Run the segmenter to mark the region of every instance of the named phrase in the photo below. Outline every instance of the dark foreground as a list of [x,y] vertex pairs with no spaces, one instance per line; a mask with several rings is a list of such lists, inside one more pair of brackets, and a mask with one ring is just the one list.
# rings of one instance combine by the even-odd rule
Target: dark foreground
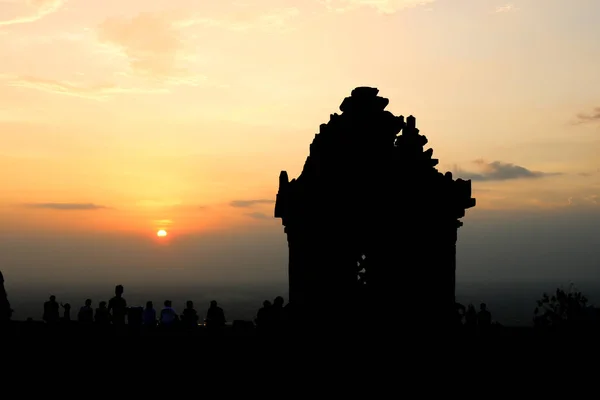
[[[236,336],[270,336],[274,334],[278,336],[292,336],[299,333],[303,334],[341,334],[347,336],[370,334],[401,336],[413,334],[420,336],[437,336],[443,332],[408,329],[399,329],[386,326],[365,328],[339,327],[325,327],[318,329],[314,327],[296,328],[284,327],[267,331],[259,329],[250,321],[235,321],[230,325],[212,329],[202,325],[192,328],[182,326],[168,327],[158,326],[152,329],[142,326],[100,326],[93,324],[84,324],[76,322],[62,322],[55,325],[51,325],[37,321],[12,321],[7,325],[0,327],[0,335],[18,337],[77,336],[175,336],[187,337]],[[513,327],[493,326],[483,331],[471,331],[464,329],[457,329],[449,334],[459,338],[520,339],[533,339],[541,337],[556,337],[573,336],[600,337],[600,327],[573,328],[569,327],[542,329],[527,327]]]

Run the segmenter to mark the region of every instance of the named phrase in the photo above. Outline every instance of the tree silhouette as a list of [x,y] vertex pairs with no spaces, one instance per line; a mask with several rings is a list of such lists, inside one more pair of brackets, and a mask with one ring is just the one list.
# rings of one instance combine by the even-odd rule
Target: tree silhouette
[[534,325],[537,327],[554,327],[578,325],[586,321],[588,316],[588,298],[580,291],[571,285],[568,292],[561,288],[557,288],[555,293],[551,296],[543,292],[542,298],[537,301],[537,306],[534,311]]

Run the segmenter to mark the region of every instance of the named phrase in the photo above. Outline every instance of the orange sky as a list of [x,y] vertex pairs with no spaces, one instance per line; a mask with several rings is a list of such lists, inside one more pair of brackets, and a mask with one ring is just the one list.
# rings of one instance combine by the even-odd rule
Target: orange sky
[[[0,214],[5,232],[34,230],[125,231],[147,236],[166,224],[173,232],[199,232],[241,225],[280,224],[270,219],[280,170],[287,169],[292,178],[300,172],[314,133],[355,86],[374,86],[391,101],[388,109],[396,114],[413,114],[440,161],[440,169],[482,174],[483,181],[472,182],[479,209],[563,208],[578,203],[595,204],[599,190],[598,162],[600,117],[593,109],[600,105],[597,89],[600,85],[600,29],[589,16],[600,10],[596,0],[580,1],[577,7],[563,1],[522,0],[511,4],[486,0],[260,0],[249,2],[110,0],[0,0]],[[510,163],[541,174],[523,178],[522,169],[502,181],[493,179],[510,171]],[[231,207],[235,200],[268,200],[244,207]]]

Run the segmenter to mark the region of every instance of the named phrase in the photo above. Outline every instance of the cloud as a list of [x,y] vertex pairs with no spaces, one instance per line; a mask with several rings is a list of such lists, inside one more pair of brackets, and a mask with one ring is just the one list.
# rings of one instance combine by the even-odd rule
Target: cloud
[[133,71],[141,75],[152,77],[175,77],[186,76],[186,71],[177,67],[178,55],[183,51],[183,42],[172,17],[166,14],[148,13],[141,13],[131,19],[114,17],[107,19],[99,25],[97,31],[99,41],[118,47],[129,59],[130,65]]
[[600,107],[595,107],[592,111],[592,112],[587,114],[581,113],[577,114],[576,119],[577,117],[577,122],[575,123],[589,123],[600,122]]
[[274,217],[266,215],[266,214],[258,212],[254,212],[252,213],[246,213],[245,215],[252,218],[261,220],[270,219],[274,219]]
[[0,76],[0,80],[7,80],[7,86],[28,88],[47,92],[96,100],[105,100],[112,96],[120,94],[138,94],[142,93],[146,94],[155,93],[168,93],[167,89],[147,89],[122,87],[114,84],[102,84],[90,86],[86,86],[70,82],[63,82],[55,80],[37,78],[26,76]]
[[275,202],[274,200],[262,199],[258,199],[256,200],[239,200],[231,201],[230,203],[230,207],[243,208],[251,207],[258,204],[274,204]]
[[594,204],[598,205],[599,204],[600,198],[599,196],[594,194],[595,195],[591,195],[584,197],[584,200],[591,202]]
[[92,203],[33,203],[25,205],[30,208],[44,209],[61,210],[94,210],[105,209],[109,207],[94,204]]
[[569,206],[596,206],[600,204],[600,198],[597,194],[593,194],[591,195],[577,196],[573,196],[569,197],[567,201]]
[[596,172],[596,171],[594,172],[581,172],[577,174],[580,176],[585,177],[589,177],[595,174]]
[[114,17],[104,20],[97,28],[98,41],[110,52],[117,51],[128,58],[131,69],[136,75],[174,85],[196,86],[210,84],[220,87],[225,85],[208,82],[207,77],[189,73],[186,65],[196,60],[194,49],[186,46],[195,46],[188,38],[198,36],[185,30],[195,26],[214,27],[236,31],[246,31],[250,29],[260,29],[268,31],[286,31],[292,29],[289,22],[299,14],[298,9],[293,7],[281,8],[266,12],[259,12],[250,4],[236,4],[235,12],[229,12],[212,16],[183,14],[179,12],[164,12],[160,13],[144,12],[132,18]]
[[[136,75],[157,83],[172,86],[211,86],[222,87],[223,85],[209,80],[206,76],[188,71],[183,64],[193,61],[195,57],[190,57],[191,52],[186,53],[185,43],[182,39],[181,28],[188,26],[182,23],[185,17],[164,13],[141,13],[132,18],[108,18],[97,27],[98,40],[110,49],[110,53],[116,51],[128,58],[131,70]],[[128,77],[134,77],[130,73],[122,71],[121,75]]]
[[500,13],[513,12],[519,10],[514,5],[510,4],[505,4],[507,5],[500,6],[495,9],[495,13]]
[[329,10],[335,12],[343,12],[352,11],[364,7],[370,7],[383,14],[393,14],[408,8],[412,8],[432,4],[437,0],[320,0],[323,5]]
[[258,13],[254,7],[250,4],[246,10],[241,9],[237,12],[219,16],[220,17],[198,17],[184,18],[178,21],[174,22],[174,26],[181,28],[186,28],[198,25],[209,27],[215,27],[239,32],[257,29],[267,31],[288,31],[293,29],[289,23],[301,13],[297,8],[293,7],[275,9],[271,11]]
[[2,11],[2,4],[9,4],[9,8],[16,8],[17,12],[24,11],[23,15],[4,20],[0,20],[0,26],[5,26],[18,24],[35,22],[43,18],[48,15],[56,12],[66,4],[66,0],[0,0],[0,11]]
[[166,208],[168,208],[174,210],[181,211],[196,212],[209,210],[211,207],[207,205],[185,204],[177,204],[179,205],[174,205]]
[[482,160],[477,160],[473,162],[478,166],[481,171],[480,173],[468,172],[456,169],[456,174],[460,176],[463,179],[469,179],[475,181],[500,181],[518,179],[531,179],[549,176],[559,175],[562,173],[549,173],[537,171],[532,171],[524,167],[510,163],[506,163],[499,161],[494,161],[489,163]]

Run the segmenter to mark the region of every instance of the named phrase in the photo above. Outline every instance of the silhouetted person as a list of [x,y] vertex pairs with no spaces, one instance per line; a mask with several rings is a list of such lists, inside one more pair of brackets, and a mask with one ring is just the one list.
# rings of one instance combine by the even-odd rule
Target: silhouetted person
[[43,319],[46,323],[53,324],[59,321],[60,316],[59,313],[59,305],[56,301],[56,297],[53,295],[51,295],[48,301],[44,303],[44,308]]
[[485,303],[481,303],[480,306],[480,310],[478,314],[477,315],[477,321],[478,325],[481,329],[485,330],[491,326],[492,319],[491,314],[487,309],[487,307]]
[[272,309],[273,318],[273,322],[275,327],[279,328],[283,325],[284,319],[284,311],[283,307],[284,301],[283,297],[279,296],[278,296],[274,299]]
[[115,297],[111,298],[108,304],[108,308],[109,314],[112,310],[112,323],[115,325],[124,325],[127,312],[127,305],[126,301],[122,296],[124,289],[122,285],[117,285],[115,288]]
[[7,294],[4,285],[4,280],[1,270],[0,272],[0,324],[7,323],[11,319],[13,311],[8,300]]
[[161,311],[160,316],[160,322],[161,326],[166,327],[170,327],[174,325],[178,321],[178,317],[176,312],[172,307],[172,303],[169,299],[164,302],[164,307]]
[[108,325],[110,322],[110,314],[107,307],[107,303],[105,301],[101,301],[98,308],[96,308],[95,317],[95,322],[100,325]]
[[469,304],[466,311],[465,316],[465,328],[470,332],[472,332],[476,330],[477,326],[477,313],[474,306],[471,304]]
[[71,321],[70,314],[71,306],[69,303],[65,303],[64,306],[61,302],[61,306],[63,309],[63,316],[62,320],[66,322],[67,322]]
[[273,324],[272,303],[268,300],[263,301],[263,307],[258,310],[256,321],[257,328],[262,332],[265,332],[270,330]]
[[465,314],[466,310],[465,306],[457,302],[455,302],[455,324],[457,328],[461,328],[463,323],[463,318]]
[[156,327],[157,320],[156,317],[156,311],[153,307],[153,302],[149,300],[146,304],[146,308],[144,309],[143,316],[143,324],[148,328],[152,329]]
[[212,329],[216,329],[221,328],[225,326],[226,321],[223,309],[219,307],[217,301],[213,300],[210,302],[210,306],[207,312],[206,320],[205,320],[207,328]]
[[81,323],[92,323],[94,319],[93,317],[94,311],[92,307],[92,300],[90,299],[86,299],[85,304],[85,305],[80,308],[78,315],[78,321]]
[[185,327],[189,329],[197,328],[199,319],[198,312],[194,309],[194,305],[192,301],[186,301],[186,307],[183,312],[182,317],[182,321]]

